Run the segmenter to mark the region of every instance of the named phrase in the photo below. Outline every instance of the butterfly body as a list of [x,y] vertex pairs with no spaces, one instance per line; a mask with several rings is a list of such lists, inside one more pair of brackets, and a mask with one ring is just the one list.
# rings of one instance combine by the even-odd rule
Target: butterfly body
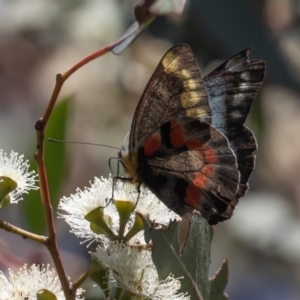
[[239,198],[244,195],[248,187],[247,183],[254,166],[254,159],[253,152],[256,148],[256,142],[253,133],[243,125],[253,100],[264,76],[264,63],[259,61],[249,62],[248,57],[249,50],[239,53],[203,79],[201,77],[199,69],[189,46],[185,45],[177,45],[169,50],[162,59],[147,86],[136,109],[131,128],[128,151],[121,151],[120,156],[122,160],[127,174],[133,183],[143,183],[162,201],[171,209],[183,217],[190,218],[194,209],[198,210],[207,220],[210,225],[230,218]]

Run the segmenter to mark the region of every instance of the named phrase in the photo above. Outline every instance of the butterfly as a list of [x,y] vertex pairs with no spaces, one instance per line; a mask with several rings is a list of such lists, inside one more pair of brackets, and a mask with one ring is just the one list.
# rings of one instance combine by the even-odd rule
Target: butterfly
[[251,49],[247,49],[235,55],[202,79],[194,56],[189,46],[185,44],[180,44],[173,47],[164,55],[148,83],[136,108],[131,127],[128,149],[122,149],[119,155],[127,175],[134,184],[145,184],[165,205],[184,218],[191,219],[193,211],[198,210],[211,226],[230,218],[239,200],[247,191],[249,178],[254,168],[255,160],[253,153],[258,147],[253,133],[244,124],[252,103],[262,83],[265,73],[265,62],[258,60],[249,60],[249,53]]

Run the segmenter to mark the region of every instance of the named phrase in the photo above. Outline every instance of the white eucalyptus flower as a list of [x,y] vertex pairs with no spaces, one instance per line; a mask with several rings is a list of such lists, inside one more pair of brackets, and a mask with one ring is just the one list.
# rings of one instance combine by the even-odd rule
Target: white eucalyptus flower
[[14,181],[16,183],[16,187],[13,191],[9,193],[10,203],[16,203],[22,199],[22,194],[27,193],[31,190],[36,190],[39,188],[34,184],[37,180],[37,176],[34,171],[28,171],[29,167],[28,160],[24,161],[24,156],[12,151],[9,156],[0,149],[0,178],[7,177]]
[[[85,219],[85,216],[94,210],[100,207],[104,207],[104,215],[110,220],[109,225],[114,234],[118,235],[119,226],[120,222],[119,218],[119,214],[112,200],[112,195],[115,201],[130,201],[135,206],[135,210],[141,213],[148,214],[150,220],[159,224],[168,225],[170,221],[175,219],[180,220],[180,217],[168,208],[146,188],[141,188],[140,194],[135,186],[127,181],[117,180],[114,186],[112,178],[106,179],[102,177],[96,178],[89,188],[87,187],[82,190],[78,188],[75,193],[68,197],[64,197],[60,200],[59,209],[67,213],[60,213],[59,216],[65,219],[67,223],[71,226],[71,230],[75,235],[88,241],[100,240],[107,241],[104,235],[96,233],[90,229],[90,222]],[[143,232],[134,236],[134,240],[130,241],[133,243],[144,244]],[[135,214],[131,214],[126,225],[125,234],[129,231],[134,222]]]
[[92,257],[101,263],[104,267],[110,271],[113,279],[110,280],[110,285],[116,285],[126,290],[135,295],[152,300],[187,300],[191,298],[187,294],[181,293],[179,291],[181,285],[179,280],[170,275],[164,281],[159,281],[158,274],[151,258],[152,250],[148,248],[143,248],[132,246],[117,242],[112,242],[106,247],[98,246],[95,251],[91,253]]
[[[29,268],[28,269],[26,264],[16,273],[9,269],[7,278],[0,270],[0,300],[37,300],[37,294],[42,292],[46,290],[51,293],[55,296],[57,300],[65,300],[64,296],[59,279],[55,271],[52,268],[51,270],[49,265],[43,265],[39,266],[37,265],[33,265]],[[84,299],[82,297],[83,289],[78,289],[76,295],[76,299]]]

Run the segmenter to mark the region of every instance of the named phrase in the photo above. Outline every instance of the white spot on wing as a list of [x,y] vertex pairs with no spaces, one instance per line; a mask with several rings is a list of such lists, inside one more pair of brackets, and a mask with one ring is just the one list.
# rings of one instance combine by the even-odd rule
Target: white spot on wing
[[241,75],[241,79],[243,79],[245,81],[250,81],[250,79],[251,77],[249,72],[243,72]]
[[235,107],[238,106],[240,107],[245,99],[245,95],[241,93],[238,93],[231,96],[232,97],[231,106]]
[[232,118],[236,120],[242,118],[243,118],[243,116],[239,110],[235,110],[231,112],[231,114]]

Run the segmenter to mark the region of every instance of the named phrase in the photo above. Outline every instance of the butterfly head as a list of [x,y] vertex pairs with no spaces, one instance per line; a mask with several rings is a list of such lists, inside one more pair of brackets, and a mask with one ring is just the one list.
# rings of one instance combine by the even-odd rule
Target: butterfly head
[[129,152],[124,146],[121,151],[119,153],[119,157],[123,163],[124,169],[128,177],[132,179],[132,183],[139,183],[142,181],[139,179],[138,172],[137,173],[138,166],[137,154],[135,151],[131,151]]

